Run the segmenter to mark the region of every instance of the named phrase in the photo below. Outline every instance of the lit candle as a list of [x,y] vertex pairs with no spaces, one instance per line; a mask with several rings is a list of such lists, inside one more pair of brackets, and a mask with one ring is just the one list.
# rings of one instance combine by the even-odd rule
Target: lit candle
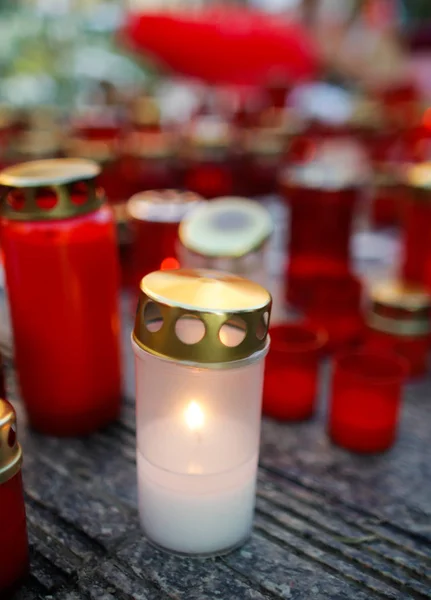
[[139,504],[142,526],[149,540],[160,547],[181,554],[211,555],[224,553],[244,542],[251,532],[255,497],[255,484],[258,458],[263,370],[263,359],[268,347],[267,330],[271,300],[264,288],[240,278],[210,271],[178,271],[153,272],[141,281],[141,295],[133,337],[133,345],[136,357],[137,431],[137,453]]

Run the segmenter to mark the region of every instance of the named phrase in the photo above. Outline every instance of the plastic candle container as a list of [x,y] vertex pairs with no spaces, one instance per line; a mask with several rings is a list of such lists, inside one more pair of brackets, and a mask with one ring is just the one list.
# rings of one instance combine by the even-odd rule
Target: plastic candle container
[[263,399],[263,414],[281,420],[302,420],[310,418],[314,413],[318,387],[319,366],[327,340],[327,334],[323,331],[304,324],[284,324],[270,328],[271,346],[266,362]]
[[424,285],[431,292],[431,246],[429,242],[431,238],[431,163],[423,163],[407,168],[405,174],[405,191],[406,195],[403,213],[404,245],[404,252],[401,270],[401,277],[410,284]]
[[182,266],[189,268],[211,268],[225,271],[246,277],[263,285],[266,285],[266,247],[273,230],[271,214],[257,202],[241,198],[226,197],[216,199],[209,203],[204,204],[189,213],[183,220],[180,226],[179,233],[181,243],[180,254]]
[[135,355],[136,377],[138,494],[141,523],[147,538],[160,548],[176,553],[191,555],[220,555],[237,547],[249,537],[252,527],[259,446],[261,403],[264,363],[269,343],[267,332],[272,298],[264,288],[247,280],[216,271],[194,270],[154,272],[143,279],[132,342]]
[[181,220],[204,200],[194,193],[188,192],[181,193],[174,190],[154,190],[134,195],[127,203],[127,209],[133,242],[131,257],[133,276],[133,286],[138,289],[141,278],[154,270],[171,270],[180,266],[177,254],[178,244],[178,230]]
[[431,295],[422,288],[409,287],[397,281],[388,281],[377,284],[372,290],[371,295],[372,302],[367,317],[368,329],[367,346],[376,351],[384,352],[392,351],[404,357],[408,363],[410,376],[418,376],[426,374],[429,351],[429,338],[431,331]]
[[233,165],[233,134],[231,125],[217,117],[205,115],[198,118],[193,122],[185,140],[186,152],[184,159],[184,178],[183,187],[204,197],[210,199],[231,194],[234,189],[234,181],[235,169]]
[[[302,305],[304,293],[310,279],[317,277],[345,277],[350,271],[350,242],[356,205],[361,195],[361,188],[365,181],[365,172],[359,164],[354,152],[350,152],[350,144],[326,141],[322,144],[317,157],[302,164],[285,169],[281,176],[282,190],[291,210],[290,235],[288,250],[289,261],[287,269],[286,288],[287,299],[294,304]],[[346,153],[343,159],[344,148]]]
[[44,433],[55,435],[76,435],[89,433],[115,419],[119,413],[121,390],[118,293],[119,289],[119,272],[114,223],[111,209],[104,205],[102,191],[96,188],[95,180],[100,168],[91,161],[76,159],[54,159],[24,163],[4,170],[0,175],[0,185],[5,186],[0,230],[14,339],[15,357],[22,397],[32,426]]
[[329,415],[329,435],[334,442],[347,449],[362,453],[380,452],[389,448],[395,440],[397,429],[402,387],[407,371],[407,366],[403,358],[394,354],[379,354],[365,351],[344,355],[335,360]]
[[28,543],[24,500],[21,474],[22,452],[16,436],[16,416],[11,404],[4,400],[0,399],[0,513],[2,517],[2,525],[0,529],[0,546],[1,550],[0,573],[0,598],[12,598],[14,590],[25,577],[29,569]]

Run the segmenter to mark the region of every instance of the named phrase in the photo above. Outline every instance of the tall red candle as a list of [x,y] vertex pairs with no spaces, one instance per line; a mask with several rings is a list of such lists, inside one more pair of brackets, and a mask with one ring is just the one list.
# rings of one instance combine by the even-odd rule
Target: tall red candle
[[26,163],[9,168],[0,173],[0,184],[7,187],[0,227],[14,338],[15,357],[21,391],[31,424],[42,432],[54,435],[76,435],[89,433],[115,419],[119,413],[121,388],[118,293],[119,273],[114,221],[111,210],[103,204],[103,194],[94,183],[100,169],[94,162],[77,159],[56,159]]
[[408,286],[400,282],[394,281],[384,281],[375,285],[371,292],[372,302],[367,315],[368,329],[366,343],[369,348],[378,351],[394,352],[404,357],[408,364],[410,377],[424,375],[427,371],[429,351],[429,338],[431,331],[431,296],[424,288]]
[[13,597],[13,592],[27,574],[29,566],[28,544],[25,509],[21,475],[22,452],[16,436],[16,416],[11,404],[4,400],[0,399],[0,513],[2,517],[2,525],[0,529],[0,546],[1,550],[0,569],[0,597],[6,600]]

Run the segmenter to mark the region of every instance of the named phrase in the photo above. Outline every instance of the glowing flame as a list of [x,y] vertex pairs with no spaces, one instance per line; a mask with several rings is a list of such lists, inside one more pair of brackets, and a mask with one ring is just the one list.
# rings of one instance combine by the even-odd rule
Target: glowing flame
[[202,429],[204,422],[204,414],[199,404],[195,401],[191,401],[187,407],[185,411],[185,419],[188,426],[192,431],[198,431]]
[[172,257],[168,257],[163,260],[160,266],[160,270],[171,270],[178,269],[180,268],[180,264],[178,260],[177,259]]

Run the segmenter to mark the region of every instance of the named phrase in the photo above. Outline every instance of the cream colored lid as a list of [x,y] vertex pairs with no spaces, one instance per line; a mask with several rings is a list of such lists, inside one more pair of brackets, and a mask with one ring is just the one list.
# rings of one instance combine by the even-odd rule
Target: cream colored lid
[[204,204],[187,215],[180,225],[179,233],[182,244],[190,250],[204,256],[219,257],[241,257],[259,248],[270,236],[273,230],[272,218],[268,211],[258,203],[244,198],[228,197],[223,197]]

